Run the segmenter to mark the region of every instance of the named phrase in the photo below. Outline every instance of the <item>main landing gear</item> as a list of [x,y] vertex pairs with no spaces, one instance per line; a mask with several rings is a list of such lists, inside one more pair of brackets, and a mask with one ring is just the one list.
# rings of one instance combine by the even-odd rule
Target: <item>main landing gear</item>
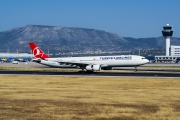
[[83,73],[94,73],[93,69],[92,71],[90,70],[86,70],[86,66],[82,65],[81,67],[81,71],[78,72]]
[[81,67],[81,71],[78,72],[85,73],[86,72],[85,69],[86,66],[82,65]]
[[135,67],[134,71],[137,72],[137,67]]

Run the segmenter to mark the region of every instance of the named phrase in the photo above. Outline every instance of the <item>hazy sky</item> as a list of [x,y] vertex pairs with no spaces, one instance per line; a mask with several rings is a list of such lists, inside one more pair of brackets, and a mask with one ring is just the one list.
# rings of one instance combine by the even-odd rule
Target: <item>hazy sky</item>
[[180,37],[180,0],[0,0],[0,31],[5,31],[15,27],[22,27],[28,25],[44,25],[55,26],[70,27],[89,28],[103,30],[109,32],[115,33],[121,36],[126,37],[144,38],[147,37],[157,37],[162,36],[161,32],[164,25],[168,23],[172,25],[174,30],[175,30],[174,37]]

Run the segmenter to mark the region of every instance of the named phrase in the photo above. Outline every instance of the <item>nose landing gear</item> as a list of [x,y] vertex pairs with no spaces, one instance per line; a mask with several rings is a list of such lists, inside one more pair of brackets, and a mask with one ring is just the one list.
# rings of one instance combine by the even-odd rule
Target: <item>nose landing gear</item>
[[134,71],[137,72],[137,67],[135,67]]

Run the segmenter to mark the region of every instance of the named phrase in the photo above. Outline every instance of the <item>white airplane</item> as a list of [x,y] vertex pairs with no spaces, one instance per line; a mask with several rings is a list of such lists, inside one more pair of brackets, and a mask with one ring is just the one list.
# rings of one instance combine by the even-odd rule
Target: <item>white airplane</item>
[[86,70],[88,72],[100,71],[102,69],[107,70],[111,70],[113,66],[114,67],[135,67],[135,71],[137,71],[137,66],[143,65],[149,62],[149,60],[144,57],[135,55],[125,55],[107,56],[99,56],[81,57],[66,57],[50,58],[50,56],[46,55],[34,42],[30,42],[29,45],[33,54],[35,58],[33,61],[38,62],[38,63],[52,67],[67,68],[69,67],[74,68],[78,68],[82,69],[82,71]]

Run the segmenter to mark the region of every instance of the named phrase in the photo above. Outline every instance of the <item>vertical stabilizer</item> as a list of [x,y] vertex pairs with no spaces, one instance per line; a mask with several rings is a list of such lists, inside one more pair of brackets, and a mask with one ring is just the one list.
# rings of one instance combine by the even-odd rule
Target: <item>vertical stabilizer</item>
[[46,59],[46,58],[50,58],[50,56],[46,55],[34,42],[30,42],[29,45],[32,52],[35,58]]

